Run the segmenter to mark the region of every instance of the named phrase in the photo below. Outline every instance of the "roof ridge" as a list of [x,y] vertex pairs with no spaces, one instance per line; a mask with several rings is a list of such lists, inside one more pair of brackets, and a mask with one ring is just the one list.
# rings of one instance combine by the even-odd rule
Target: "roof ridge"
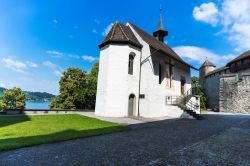
[[174,59],[196,70],[197,70],[196,68],[186,62],[173,50],[165,43],[158,40],[148,33],[135,25],[133,23],[129,22],[128,22],[132,27],[140,36],[144,41],[152,47],[156,49],[158,49],[162,51],[162,52],[168,56],[169,56]]
[[127,39],[129,42],[130,40],[124,31],[120,23],[119,26],[120,27],[122,32]]
[[112,33],[110,39],[112,39],[114,34],[115,29],[118,23],[119,22],[115,22],[114,27],[112,27]]
[[113,25],[111,29],[108,34],[107,34],[105,39],[103,41],[99,46],[99,48],[100,48],[108,44],[113,43],[127,43],[139,48],[142,48],[142,46],[135,36],[133,32],[130,27],[126,26],[123,24],[117,21]]

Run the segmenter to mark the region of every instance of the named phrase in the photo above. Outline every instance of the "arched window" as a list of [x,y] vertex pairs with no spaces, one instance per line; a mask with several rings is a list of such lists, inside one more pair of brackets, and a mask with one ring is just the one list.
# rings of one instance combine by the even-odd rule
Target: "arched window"
[[133,53],[132,52],[129,56],[128,69],[128,74],[129,74],[133,75],[133,71],[134,61],[135,54]]

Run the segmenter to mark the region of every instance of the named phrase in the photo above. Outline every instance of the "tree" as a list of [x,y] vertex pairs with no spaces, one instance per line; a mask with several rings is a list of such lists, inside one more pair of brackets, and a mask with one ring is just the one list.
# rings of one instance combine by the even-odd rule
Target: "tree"
[[0,102],[0,109],[24,109],[25,107],[26,96],[25,95],[20,88],[18,88],[14,87],[13,89],[5,90],[1,101]]
[[68,68],[66,72],[65,71],[59,83],[60,87],[60,93],[52,102],[50,106],[51,108],[66,109],[77,109],[94,108],[95,104],[96,96],[97,84],[98,70],[99,64],[98,62],[93,65],[93,66],[89,74],[85,74],[87,73],[81,69],[77,68]]
[[89,74],[86,76],[85,81],[85,85],[78,90],[77,93],[77,99],[80,101],[78,101],[82,109],[83,108],[91,108],[91,109],[95,107],[96,96],[97,86],[98,72],[99,68],[99,64],[97,61],[93,66]]
[[68,109],[74,109],[79,108],[77,96],[76,94],[78,93],[77,91],[82,88],[85,84],[85,82],[86,72],[79,68],[68,68],[66,72],[64,72],[59,82],[60,90],[60,94],[51,102],[50,106],[51,108]]
[[206,109],[207,103],[207,98],[202,87],[199,82],[199,78],[195,76],[193,76],[192,79],[192,93],[193,95],[197,95],[200,96],[200,107]]

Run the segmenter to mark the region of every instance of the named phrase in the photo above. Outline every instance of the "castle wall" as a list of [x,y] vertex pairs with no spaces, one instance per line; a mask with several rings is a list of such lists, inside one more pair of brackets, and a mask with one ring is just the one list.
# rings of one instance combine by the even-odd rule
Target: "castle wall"
[[220,104],[220,111],[224,112],[243,113],[250,113],[250,74],[242,73],[238,74],[224,75],[220,77],[220,90],[219,92],[220,96],[219,100]]
[[205,92],[207,96],[207,99],[208,107],[212,109],[218,109],[219,107],[219,80],[220,82],[219,77],[220,77],[219,74],[215,74],[205,78],[204,86],[203,87]]

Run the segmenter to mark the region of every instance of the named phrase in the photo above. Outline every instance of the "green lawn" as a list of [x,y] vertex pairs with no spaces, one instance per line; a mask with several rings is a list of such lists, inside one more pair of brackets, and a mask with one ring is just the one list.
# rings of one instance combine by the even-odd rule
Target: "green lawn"
[[79,115],[36,115],[34,116],[10,116],[8,117],[0,116],[0,151],[3,150],[13,149],[28,146],[59,141],[72,139],[93,136],[115,132],[128,130],[130,128],[118,124],[104,121]]

